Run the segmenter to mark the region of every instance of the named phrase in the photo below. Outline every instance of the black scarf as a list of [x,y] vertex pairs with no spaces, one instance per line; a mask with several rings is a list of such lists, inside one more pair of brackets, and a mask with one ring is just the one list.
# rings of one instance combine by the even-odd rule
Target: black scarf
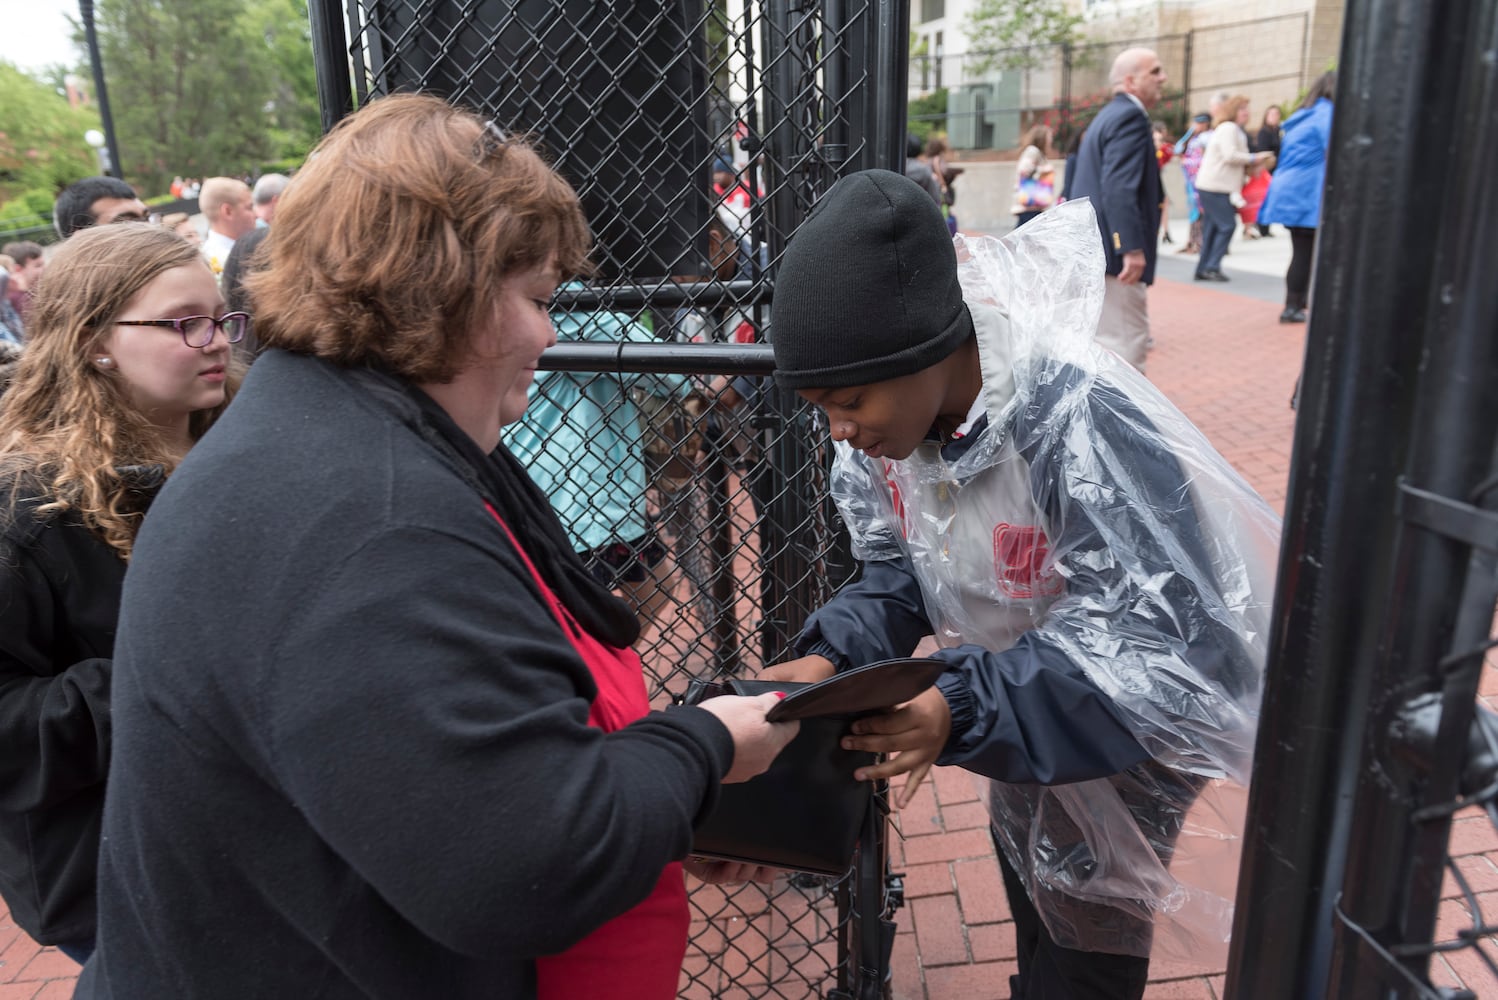
[[352,380],[430,445],[459,476],[498,512],[523,546],[545,582],[580,625],[598,640],[616,648],[628,648],[639,638],[640,624],[629,606],[595,580],[573,548],[548,499],[503,444],[487,456],[435,400],[407,381],[376,369],[351,369]]

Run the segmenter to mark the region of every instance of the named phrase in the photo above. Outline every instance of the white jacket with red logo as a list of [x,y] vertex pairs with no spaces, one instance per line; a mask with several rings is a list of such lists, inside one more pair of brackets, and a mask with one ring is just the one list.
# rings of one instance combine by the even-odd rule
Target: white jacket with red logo
[[873,460],[840,444],[831,485],[865,572],[812,617],[796,646],[847,667],[909,653],[924,635],[934,635],[950,668],[938,683],[952,710],[952,735],[941,760],[992,778],[989,805],[1002,845],[1056,942],[1075,949],[1148,955],[1154,938],[1196,959],[1223,949],[1229,934],[1240,821],[1228,805],[1248,785],[1280,527],[1277,517],[1158,389],[1094,344],[1104,273],[1092,211],[1085,201],[1065,204],[1004,240],[957,238],[964,293],[974,320],[984,378],[984,414],[960,441],[927,443],[904,461]]

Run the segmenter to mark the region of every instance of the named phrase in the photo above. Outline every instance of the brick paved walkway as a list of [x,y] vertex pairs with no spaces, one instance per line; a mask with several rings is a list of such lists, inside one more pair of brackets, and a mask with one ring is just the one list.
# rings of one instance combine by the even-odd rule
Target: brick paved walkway
[[[1278,325],[1279,304],[1216,287],[1160,280],[1149,294],[1156,347],[1149,359],[1150,376],[1274,507],[1283,508],[1289,464],[1293,415],[1287,405],[1302,358],[1305,328]],[[1014,935],[975,782],[966,772],[943,768],[898,818],[905,840],[895,842],[895,859],[907,873],[908,906],[901,911],[894,960],[896,1000],[1003,1000],[1014,964]],[[70,995],[77,966],[53,949],[40,949],[0,911],[0,1000],[59,1000]],[[1457,819],[1451,850],[1488,912],[1498,912],[1498,835],[1485,818],[1471,812]],[[1222,1000],[1222,970],[1158,961],[1147,1000]],[[1433,971],[1438,984],[1468,986],[1482,995],[1498,995],[1498,982],[1470,951],[1438,958]],[[1437,937],[1448,940],[1468,917],[1454,887],[1447,885]],[[1483,688],[1484,700],[1498,709],[1498,672],[1489,670]]]

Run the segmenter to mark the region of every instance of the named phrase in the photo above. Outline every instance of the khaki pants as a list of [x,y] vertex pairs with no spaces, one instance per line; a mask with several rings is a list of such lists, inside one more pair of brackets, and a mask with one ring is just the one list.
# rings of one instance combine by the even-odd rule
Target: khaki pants
[[1099,345],[1112,351],[1144,374],[1149,332],[1149,321],[1147,305],[1147,286],[1142,283],[1124,285],[1111,275],[1105,278],[1105,294],[1099,327],[1096,339]]

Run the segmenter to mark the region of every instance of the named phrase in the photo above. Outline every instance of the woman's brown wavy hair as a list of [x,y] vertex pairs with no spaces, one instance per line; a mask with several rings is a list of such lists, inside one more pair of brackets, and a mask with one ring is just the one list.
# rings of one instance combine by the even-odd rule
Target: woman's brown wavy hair
[[500,282],[513,272],[554,262],[561,278],[587,272],[590,236],[576,195],[524,139],[510,138],[477,116],[429,95],[399,94],[373,101],[340,123],[317,146],[280,199],[271,236],[262,251],[268,266],[246,279],[261,346],[312,355],[343,366],[373,365],[418,383],[449,381],[471,360],[473,333],[493,321]]
[[[164,444],[159,432],[130,401],[117,369],[103,370],[93,363],[120,312],[153,278],[182,265],[206,267],[197,249],[175,233],[147,223],[122,223],[78,231],[54,255],[36,288],[27,320],[27,341],[13,381],[0,402],[0,480],[10,493],[12,510],[0,512],[0,517],[11,517],[15,504],[27,496],[45,498],[38,513],[75,510],[85,525],[128,560],[142,517],[130,477],[119,469],[138,466],[161,466],[169,475],[179,460]],[[194,441],[218,418],[237,388],[242,371],[231,363],[221,406],[191,414],[189,428]]]
[[1239,111],[1250,105],[1250,99],[1244,95],[1234,95],[1222,104],[1217,117],[1213,121],[1213,128],[1225,122],[1235,122]]

